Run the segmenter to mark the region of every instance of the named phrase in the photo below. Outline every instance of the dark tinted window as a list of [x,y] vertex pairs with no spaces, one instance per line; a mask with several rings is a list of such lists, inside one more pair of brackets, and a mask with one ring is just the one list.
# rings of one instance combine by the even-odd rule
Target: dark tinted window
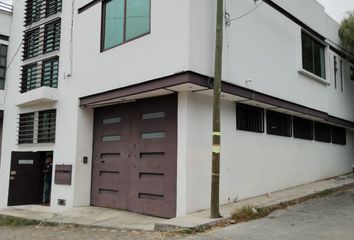
[[316,122],[315,123],[315,139],[316,141],[330,143],[331,141],[331,126],[327,124]]
[[315,40],[310,36],[302,31],[302,49],[303,69],[304,69],[324,79],[326,78],[325,69],[325,49],[324,45]]
[[344,128],[333,126],[331,128],[332,142],[333,144],[346,145],[346,129]]
[[0,44],[0,89],[4,89],[5,84],[5,80],[7,64],[7,45]]
[[260,108],[243,104],[237,104],[236,111],[237,125],[237,129],[240,130],[255,132],[263,133],[264,131],[264,110]]
[[34,113],[26,113],[24,114],[20,114],[19,117],[19,122],[18,139],[18,143],[21,144],[28,144],[33,143],[34,135]]
[[272,111],[267,111],[267,133],[273,135],[283,136],[290,137],[292,136],[292,131],[291,116],[285,114]]
[[296,117],[294,117],[293,120],[293,126],[294,138],[304,139],[309,140],[313,140],[313,121]]

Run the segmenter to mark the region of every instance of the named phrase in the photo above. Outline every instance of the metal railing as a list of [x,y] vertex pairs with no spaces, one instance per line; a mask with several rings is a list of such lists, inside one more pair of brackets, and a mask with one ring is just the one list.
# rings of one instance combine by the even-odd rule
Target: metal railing
[[62,0],[27,0],[25,6],[25,26],[28,26],[42,19],[46,18],[59,12],[61,12],[62,6]]
[[12,12],[13,10],[13,6],[10,4],[0,1],[0,10],[6,10],[4,11]]

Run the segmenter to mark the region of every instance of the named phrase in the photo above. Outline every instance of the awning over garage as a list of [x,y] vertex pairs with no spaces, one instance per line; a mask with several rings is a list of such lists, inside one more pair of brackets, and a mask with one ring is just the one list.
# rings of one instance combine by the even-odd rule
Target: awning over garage
[[[187,91],[213,96],[213,79],[193,72],[184,72],[177,74],[157,79],[113,90],[80,98],[80,106],[93,108],[103,106],[134,101],[140,99],[166,95],[178,92],[183,92]],[[222,99],[235,102],[241,102],[261,107],[268,110],[278,111],[292,115],[323,122],[326,122],[348,128],[354,128],[354,122],[348,121],[331,115],[327,113],[265,94],[229,83],[223,81],[222,86]]]

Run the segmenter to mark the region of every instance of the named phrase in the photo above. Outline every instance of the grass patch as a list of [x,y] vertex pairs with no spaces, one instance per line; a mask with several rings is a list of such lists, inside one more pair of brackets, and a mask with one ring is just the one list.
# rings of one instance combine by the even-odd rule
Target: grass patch
[[33,220],[15,217],[10,216],[6,216],[0,215],[0,226],[10,226],[14,227],[29,226],[37,226],[39,225],[44,227],[51,226],[56,226],[59,225],[54,223],[42,222],[37,220]]

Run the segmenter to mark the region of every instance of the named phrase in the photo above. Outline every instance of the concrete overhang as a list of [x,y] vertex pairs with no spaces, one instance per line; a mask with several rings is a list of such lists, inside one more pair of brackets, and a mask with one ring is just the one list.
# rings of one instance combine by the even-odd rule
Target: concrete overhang
[[42,87],[35,89],[22,94],[21,95],[16,104],[17,107],[28,107],[40,104],[44,104],[53,103],[58,101],[58,91],[56,88],[46,87]]
[[[161,96],[178,92],[190,92],[212,96],[213,94],[213,79],[193,72],[184,72],[173,75],[121,88],[97,94],[86,96],[80,98],[80,106],[83,107],[93,108],[134,101],[145,98]],[[221,98],[226,101],[239,102],[260,107],[269,110],[285,113],[291,115],[344,127],[354,129],[354,122],[332,116],[325,112],[314,109],[265,94],[233,84],[223,81]]]

